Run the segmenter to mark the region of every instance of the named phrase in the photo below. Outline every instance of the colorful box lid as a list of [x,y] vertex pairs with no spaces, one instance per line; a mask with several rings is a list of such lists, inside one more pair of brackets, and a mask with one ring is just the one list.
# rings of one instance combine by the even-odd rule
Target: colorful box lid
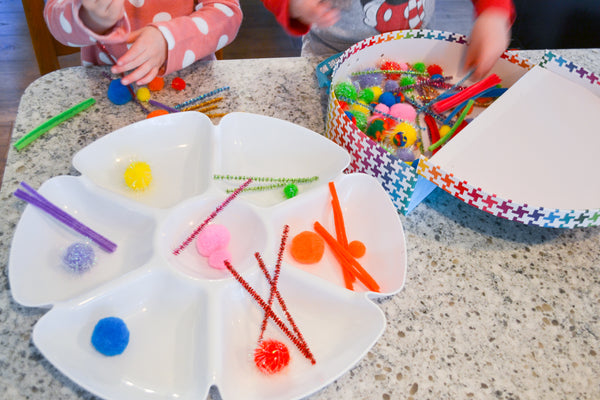
[[[538,67],[513,52],[506,52],[493,71],[501,77],[503,87],[510,87],[500,98],[474,118],[462,131],[430,158],[421,157],[416,169],[395,157],[359,130],[344,114],[334,93],[330,93],[326,135],[349,151],[353,159],[348,170],[368,173],[378,178],[391,197],[399,211],[406,214],[419,204],[437,186],[465,202],[494,215],[532,225],[569,228],[600,225],[600,185],[595,184],[593,172],[599,168],[594,155],[600,144],[600,136],[592,134],[596,115],[594,111],[600,110],[600,84],[597,76],[550,52],[545,55]],[[372,67],[376,59],[383,56],[440,63],[446,66],[459,65],[466,41],[462,35],[436,31],[398,31],[370,38],[351,47],[339,59],[333,73],[333,82],[342,81],[353,71]]]

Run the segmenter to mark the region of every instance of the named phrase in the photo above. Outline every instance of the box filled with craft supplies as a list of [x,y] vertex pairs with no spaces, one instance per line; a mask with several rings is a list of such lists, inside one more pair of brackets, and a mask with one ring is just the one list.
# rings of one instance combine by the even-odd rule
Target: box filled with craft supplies
[[537,65],[514,51],[506,51],[484,79],[474,80],[470,71],[461,71],[461,61],[467,46],[467,38],[460,34],[428,30],[406,30],[386,33],[363,40],[341,54],[332,68],[326,127],[326,136],[347,150],[352,157],[347,172],[363,172],[377,178],[391,198],[398,211],[406,215],[438,187],[467,203],[496,216],[538,226],[570,228],[600,225],[600,185],[594,184],[594,172],[599,168],[594,152],[600,145],[600,137],[591,130],[600,109],[600,86],[596,75],[548,51]]

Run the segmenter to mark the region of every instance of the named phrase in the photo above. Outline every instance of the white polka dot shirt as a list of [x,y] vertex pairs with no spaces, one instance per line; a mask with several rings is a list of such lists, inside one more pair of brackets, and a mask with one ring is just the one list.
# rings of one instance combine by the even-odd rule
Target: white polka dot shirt
[[[69,46],[81,47],[82,65],[113,65],[112,56],[118,59],[129,47],[125,42],[129,33],[149,25],[158,28],[167,42],[168,54],[166,63],[160,71],[162,76],[186,67],[198,60],[213,57],[214,52],[229,44],[236,36],[242,20],[242,12],[238,0],[206,0],[202,1],[186,0],[124,0],[125,14],[107,33],[100,35],[87,28],[80,19],[81,0],[47,0],[44,13],[50,31],[57,40]],[[111,54],[106,54],[96,46],[96,41],[100,41]]]

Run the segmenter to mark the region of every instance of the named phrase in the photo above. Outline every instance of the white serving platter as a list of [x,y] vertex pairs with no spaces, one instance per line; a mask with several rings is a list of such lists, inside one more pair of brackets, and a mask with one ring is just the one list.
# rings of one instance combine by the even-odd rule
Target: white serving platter
[[[82,176],[57,176],[43,183],[38,193],[117,244],[114,254],[95,247],[97,262],[88,272],[75,273],[62,266],[61,255],[70,244],[83,238],[32,205],[27,205],[14,234],[8,266],[11,291],[16,301],[25,306],[50,308],[34,327],[33,341],[47,359],[74,382],[100,397],[114,399],[204,399],[215,385],[223,399],[298,399],[317,391],[345,373],[363,357],[385,330],[385,316],[372,299],[395,294],[403,288],[406,275],[406,250],[403,229],[397,213],[385,191],[375,179],[365,174],[341,174],[350,161],[347,152],[319,134],[282,120],[245,113],[229,113],[217,126],[201,113],[185,112],[145,120],[112,132],[75,154],[73,164]],[[210,222],[225,225],[231,233],[231,263],[265,300],[270,288],[253,255],[258,251],[271,271],[276,263],[284,225],[289,226],[289,238],[319,222],[331,232],[335,232],[328,181],[335,183],[344,215],[348,239],[363,241],[368,251],[359,261],[381,286],[380,292],[371,292],[358,283],[353,290],[345,289],[340,267],[329,249],[317,264],[299,264],[284,250],[278,288],[317,362],[312,365],[271,320],[264,334],[288,344],[292,361],[282,372],[268,376],[257,369],[252,356],[259,336],[264,312],[227,270],[212,269],[191,245],[176,256],[172,251],[230,195],[226,192],[237,185],[213,178],[215,174],[272,177],[319,177],[316,181],[299,185],[299,195],[287,200],[279,189],[240,193]],[[96,321],[111,315],[122,319],[130,330],[129,344],[122,354],[108,357],[95,350],[90,340]],[[147,191],[135,192],[125,185],[122,171],[133,161],[145,161],[151,166],[153,179]]]

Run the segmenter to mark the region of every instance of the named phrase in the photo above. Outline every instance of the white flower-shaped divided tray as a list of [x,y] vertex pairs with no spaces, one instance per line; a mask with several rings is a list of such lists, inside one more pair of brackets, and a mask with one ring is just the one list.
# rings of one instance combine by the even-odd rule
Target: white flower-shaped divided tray
[[[118,245],[114,254],[95,248],[97,259],[91,270],[77,274],[61,265],[62,254],[69,245],[82,240],[75,232],[38,209],[28,204],[15,231],[10,255],[8,276],[15,301],[30,307],[51,307],[33,328],[33,341],[47,359],[65,375],[91,392],[109,399],[206,399],[211,386],[217,387],[223,399],[289,399],[305,397],[330,383],[359,361],[377,340],[385,328],[385,316],[372,299],[397,293],[404,286],[406,270],[405,238],[397,212],[379,182],[365,174],[342,174],[350,159],[344,150],[317,133],[285,121],[246,113],[231,113],[215,125],[201,113],[185,112],[145,120],[110,133],[77,153],[72,163],[82,176],[59,176],[46,181],[38,191],[56,205]],[[289,226],[288,241],[301,231],[312,230],[315,220],[336,236],[328,182],[333,181],[338,193],[349,240],[362,240],[367,250],[360,263],[382,288],[377,294],[358,284],[353,292],[345,288],[340,266],[329,247],[318,264],[299,264],[284,250],[278,288],[317,363],[310,363],[270,319],[264,336],[286,343],[292,357],[287,368],[275,374],[260,373],[253,360],[264,312],[228,270],[213,269],[191,244],[177,256],[172,253],[229,195],[227,190],[241,185],[214,179],[214,174],[267,177],[319,177],[309,184],[299,184],[299,195],[286,200],[281,190],[244,191],[219,212],[211,222],[225,225],[231,233],[231,263],[264,300],[268,298],[270,287],[255,259],[258,251],[271,272],[276,263],[285,224]],[[101,318],[120,317],[130,331],[129,343],[122,355],[104,356],[91,345],[92,330]],[[135,192],[126,186],[122,174],[132,161],[146,161],[151,167],[153,180],[147,191]]]

